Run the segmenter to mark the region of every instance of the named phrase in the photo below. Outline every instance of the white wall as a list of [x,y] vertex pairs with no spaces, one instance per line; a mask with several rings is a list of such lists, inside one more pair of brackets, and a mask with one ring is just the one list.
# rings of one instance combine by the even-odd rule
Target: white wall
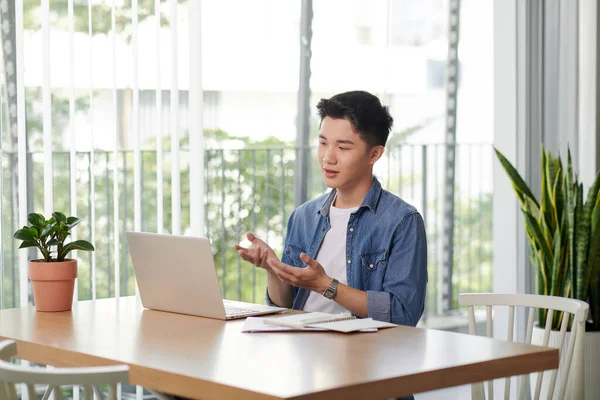
[[579,16],[580,20],[579,31],[579,113],[578,117],[579,127],[579,171],[581,180],[586,188],[591,185],[600,168],[600,127],[599,120],[600,110],[599,87],[600,81],[598,77],[599,68],[598,37],[599,29],[598,18],[600,10],[596,0],[579,0]]

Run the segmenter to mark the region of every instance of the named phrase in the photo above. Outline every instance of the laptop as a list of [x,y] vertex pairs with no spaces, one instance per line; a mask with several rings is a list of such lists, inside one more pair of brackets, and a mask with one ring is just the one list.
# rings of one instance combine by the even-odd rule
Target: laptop
[[286,310],[283,308],[222,299],[209,240],[207,238],[127,231],[126,236],[142,303],[145,308],[224,320],[228,320],[273,313]]

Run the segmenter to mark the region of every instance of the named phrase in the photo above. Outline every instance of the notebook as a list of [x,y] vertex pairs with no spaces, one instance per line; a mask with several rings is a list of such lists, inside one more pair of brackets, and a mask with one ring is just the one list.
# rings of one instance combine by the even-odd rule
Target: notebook
[[312,330],[321,329],[330,330],[347,333],[357,331],[373,331],[379,328],[395,327],[397,325],[387,322],[374,320],[370,318],[359,319],[349,314],[332,314],[316,312],[291,315],[278,318],[263,318],[264,324],[300,329]]
[[316,329],[320,328],[340,332],[346,333],[358,331],[372,331],[381,328],[395,327],[399,325],[382,321],[374,320],[371,318],[364,318],[362,319],[354,319],[331,322],[311,324],[310,327]]
[[287,326],[275,325],[268,324],[264,323],[264,317],[249,317],[245,319],[241,332],[246,333],[269,332],[322,332],[327,330],[323,328],[314,328],[310,327],[304,328],[296,328]]
[[264,324],[277,325],[296,328],[306,328],[315,324],[356,319],[356,317],[349,314],[331,314],[319,312],[313,312],[309,313],[303,313],[286,316],[278,318],[264,318]]

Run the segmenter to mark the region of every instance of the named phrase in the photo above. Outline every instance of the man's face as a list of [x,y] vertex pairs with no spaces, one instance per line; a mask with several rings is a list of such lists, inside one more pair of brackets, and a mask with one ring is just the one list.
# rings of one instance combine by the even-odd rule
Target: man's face
[[350,122],[345,119],[334,119],[326,116],[322,121],[317,154],[326,186],[343,190],[347,190],[366,179],[370,179],[372,174],[372,166],[380,157],[383,152],[383,146],[376,146],[369,150],[365,141],[354,131]]

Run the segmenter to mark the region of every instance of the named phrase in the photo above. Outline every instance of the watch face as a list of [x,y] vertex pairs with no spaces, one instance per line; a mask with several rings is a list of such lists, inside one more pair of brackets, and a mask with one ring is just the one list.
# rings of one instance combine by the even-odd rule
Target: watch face
[[332,299],[335,296],[338,283],[338,282],[335,278],[330,285],[325,291],[322,295],[328,299]]

